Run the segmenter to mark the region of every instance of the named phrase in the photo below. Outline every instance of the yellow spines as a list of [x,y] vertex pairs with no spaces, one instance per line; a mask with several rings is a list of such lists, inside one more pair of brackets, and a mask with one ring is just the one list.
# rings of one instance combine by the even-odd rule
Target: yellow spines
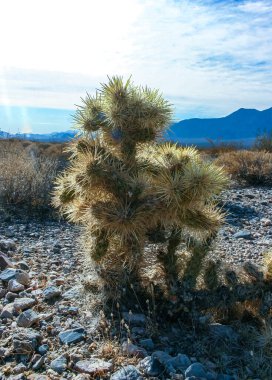
[[175,263],[178,262],[176,254],[183,233],[192,237],[202,240],[214,235],[222,222],[223,216],[214,203],[214,198],[226,185],[227,179],[222,169],[209,162],[204,162],[195,148],[183,147],[169,143],[159,143],[158,139],[171,121],[172,111],[171,106],[158,91],[134,85],[130,79],[125,81],[120,77],[112,77],[106,84],[102,84],[101,88],[94,97],[88,95],[79,108],[75,117],[77,127],[81,130],[81,135],[69,144],[70,165],[57,180],[54,195],[54,205],[60,208],[69,220],[85,226],[85,242],[92,257],[103,269],[104,273],[111,270],[110,266],[114,266],[114,274],[124,268],[135,277],[139,270],[140,264],[144,261],[143,256],[148,254],[144,249],[153,231],[159,228],[163,231],[164,243],[169,245],[165,264],[172,273],[172,277],[176,277]]

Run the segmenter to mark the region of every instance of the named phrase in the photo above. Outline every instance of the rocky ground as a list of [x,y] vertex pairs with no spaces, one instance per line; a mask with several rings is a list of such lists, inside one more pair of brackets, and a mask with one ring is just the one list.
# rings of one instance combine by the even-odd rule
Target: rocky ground
[[[79,228],[62,221],[50,220],[42,221],[1,213],[0,221],[0,379],[86,379],[136,380],[145,379],[206,379],[210,380],[253,379],[271,379],[258,372],[258,365],[253,365],[248,348],[248,365],[244,365],[242,377],[239,360],[233,358],[235,350],[237,356],[239,333],[233,327],[211,323],[206,333],[212,338],[205,349],[199,347],[193,325],[185,330],[177,323],[173,324],[166,335],[161,325],[158,333],[154,333],[148,319],[141,311],[133,314],[116,306],[117,316],[119,312],[119,330],[111,329],[111,322],[102,315],[98,318],[89,306],[88,299],[82,289],[83,256],[78,245]],[[264,255],[272,246],[272,189],[262,188],[229,189],[223,196],[222,206],[228,213],[226,220],[227,224],[222,228],[214,245],[214,253],[228,262],[240,263],[249,260],[260,263]],[[220,365],[214,358],[216,349],[222,345],[227,348],[226,354],[220,357]]]
[[261,264],[263,259],[263,255],[272,249],[272,188],[256,188],[250,187],[248,188],[234,188],[225,192],[222,197],[222,202],[223,210],[227,213],[226,218],[226,225],[220,231],[215,243],[214,252],[226,262],[238,263],[242,263],[247,260]]

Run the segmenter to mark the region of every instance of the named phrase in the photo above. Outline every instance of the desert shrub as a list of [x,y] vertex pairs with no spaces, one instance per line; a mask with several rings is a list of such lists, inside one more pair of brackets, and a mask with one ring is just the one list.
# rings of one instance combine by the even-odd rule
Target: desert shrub
[[36,158],[43,159],[48,159],[57,163],[57,171],[62,170],[67,166],[68,160],[68,156],[66,151],[65,150],[65,144],[63,143],[49,143],[37,142],[33,142],[27,146],[26,149],[27,153],[32,156]]
[[253,145],[253,150],[262,151],[264,151],[272,153],[272,129],[271,131],[267,131],[257,136],[255,141]]
[[21,143],[24,148],[25,148],[32,144],[32,142],[27,140],[20,140]]
[[31,142],[27,147],[26,145],[25,149],[27,156],[37,157],[40,156],[41,152],[40,147],[39,149],[39,144],[36,143],[36,142]]
[[25,142],[21,141],[22,145],[25,147],[27,152],[36,156],[46,156],[50,158],[53,158],[60,161],[65,160],[67,160],[67,154],[65,151],[65,144],[63,143],[53,143],[35,142],[27,141],[29,142]]
[[15,140],[11,141],[5,140],[1,140],[0,145],[0,201],[5,204],[21,204],[33,207],[47,206],[50,205],[50,194],[53,182],[56,175],[57,164],[56,160],[44,156],[38,155],[36,145],[34,149],[29,144],[26,149],[21,142]]
[[232,175],[232,177],[242,183],[253,185],[270,185],[272,182],[272,153],[266,152],[260,152],[241,150],[243,151],[232,152],[223,154],[216,160],[216,164],[224,167],[228,173]]
[[49,143],[51,144],[46,144],[46,146],[44,146],[45,144],[42,146],[44,154],[50,157],[58,158],[59,159],[66,158],[67,156],[67,154],[65,152],[65,144],[57,143]]
[[66,144],[62,143],[52,143],[47,145],[50,145],[44,149],[43,148],[42,154],[48,158],[56,160],[58,163],[58,171],[61,170],[65,169],[65,168],[68,164],[68,155],[66,151]]
[[210,163],[202,161],[197,151],[192,148],[184,148],[159,140],[170,122],[172,113],[170,104],[162,98],[158,91],[135,86],[129,79],[126,83],[119,77],[112,77],[93,98],[88,95],[83,104],[78,110],[75,117],[78,127],[82,132],[81,136],[70,144],[70,166],[59,178],[56,185],[54,203],[71,221],[82,224],[85,228],[85,249],[96,264],[100,275],[105,281],[105,286],[111,289],[123,288],[125,283],[140,283],[141,271],[149,257],[147,243],[164,243],[166,248],[159,260],[169,280],[177,281],[177,249],[183,239],[207,240],[215,234],[222,221],[222,216],[214,201],[214,196],[220,192],[226,183],[226,177],[222,169]]

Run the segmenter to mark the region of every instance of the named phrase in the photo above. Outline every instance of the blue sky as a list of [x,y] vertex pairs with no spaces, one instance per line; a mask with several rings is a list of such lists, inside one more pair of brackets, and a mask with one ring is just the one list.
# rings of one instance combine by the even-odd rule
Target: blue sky
[[132,76],[135,83],[161,89],[166,98],[172,102],[175,112],[175,120],[193,117],[213,117],[224,116],[241,107],[263,109],[272,107],[272,0],[243,1],[219,0],[98,0],[49,0],[41,2],[34,0],[10,0],[1,2],[0,23],[0,43],[1,49],[0,72],[0,129],[12,132],[32,132],[39,133],[70,129],[72,124],[70,116],[86,91],[92,93],[110,75]]

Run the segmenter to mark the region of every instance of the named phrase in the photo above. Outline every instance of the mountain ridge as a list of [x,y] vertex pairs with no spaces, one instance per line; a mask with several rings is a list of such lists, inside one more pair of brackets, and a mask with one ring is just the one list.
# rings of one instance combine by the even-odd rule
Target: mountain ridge
[[64,142],[68,141],[74,137],[76,135],[77,131],[69,130],[62,132],[54,132],[46,134],[21,133],[19,133],[13,134],[2,131],[0,131],[0,139],[9,139],[7,138],[16,139],[27,140],[41,142]]
[[261,111],[261,110],[241,108],[226,116],[218,118],[198,118],[186,119],[178,122],[171,125],[167,136],[172,140],[180,142],[189,140],[193,143],[202,141],[202,143],[209,140],[222,141],[244,141],[249,142],[249,140],[255,139],[258,134],[272,130],[272,107]]
[[[272,106],[270,108],[263,110],[241,108],[224,117],[214,118],[197,118],[185,119],[172,124],[165,135],[166,139],[186,144],[204,145],[208,145],[210,140],[223,142],[226,141],[243,142],[247,145],[251,144],[257,136],[265,131],[272,131]],[[54,132],[47,134],[42,134],[22,133],[10,134],[6,132],[0,131],[0,138],[10,138],[27,139],[32,141],[49,142],[62,142],[69,141],[78,133],[74,130],[68,130],[64,132]]]

